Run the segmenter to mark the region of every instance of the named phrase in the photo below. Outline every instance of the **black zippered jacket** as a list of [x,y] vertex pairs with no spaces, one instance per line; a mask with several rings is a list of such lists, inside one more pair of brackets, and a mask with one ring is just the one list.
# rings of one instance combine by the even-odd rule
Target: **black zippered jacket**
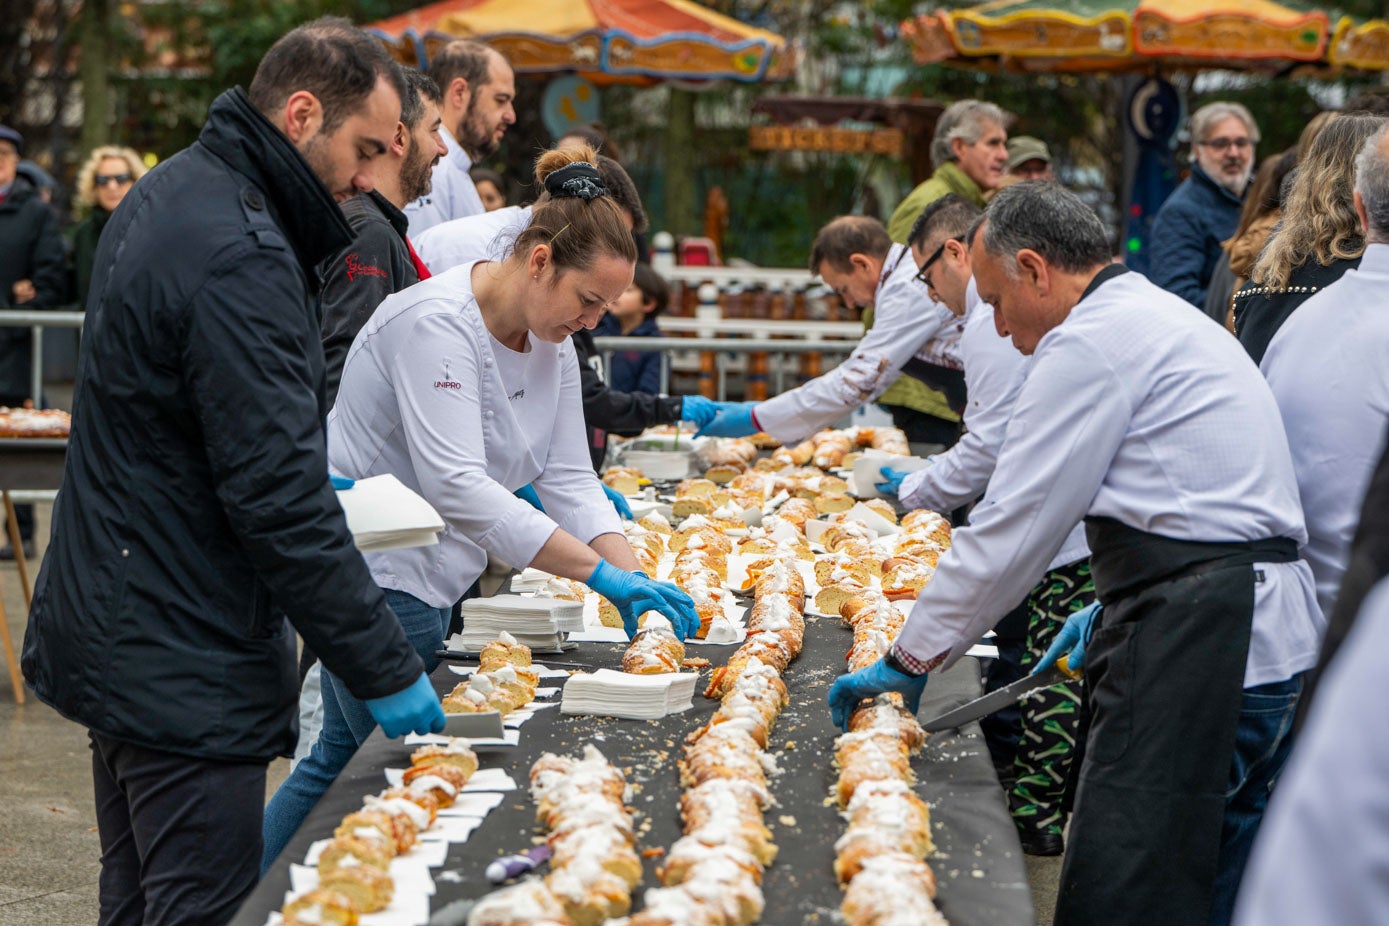
[[381,194],[374,191],[352,197],[342,204],[341,210],[351,229],[353,241],[318,267],[322,287],[322,333],[325,357],[328,407],[335,402],[347,354],[356,336],[385,298],[420,281],[406,241],[407,220],[403,213]]
[[606,452],[608,432],[626,436],[634,436],[651,426],[674,423],[680,420],[683,404],[682,397],[667,397],[638,392],[622,392],[610,389],[605,380],[602,355],[597,349],[592,331],[581,329],[570,336],[577,354],[581,378],[582,399],[589,439],[589,449],[595,469],[601,469]]
[[[60,234],[57,216],[24,177],[16,177],[7,196],[0,203],[0,307],[34,310],[56,309],[64,305],[67,295],[67,253]],[[29,396],[31,385],[32,332],[27,327],[2,327],[0,331],[0,395],[14,400]],[[27,303],[14,305],[13,283],[25,279],[31,280],[36,292],[35,297]]]
[[81,353],[64,483],[54,509],[52,537],[37,586],[23,651],[23,673],[42,701],[101,735],[165,751],[225,760],[266,760],[293,750],[298,687],[294,629],[359,699],[400,692],[424,669],[355,547],[327,477],[324,372],[314,268],[349,241],[349,229],[329,194],[290,142],[235,89],[215,100],[198,142],[142,177],[113,214],[98,244]]

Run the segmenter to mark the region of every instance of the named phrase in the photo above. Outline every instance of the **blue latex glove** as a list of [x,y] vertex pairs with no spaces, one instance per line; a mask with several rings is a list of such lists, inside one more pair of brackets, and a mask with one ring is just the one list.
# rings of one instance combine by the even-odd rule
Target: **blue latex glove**
[[710,436],[715,437],[743,437],[757,433],[759,429],[752,419],[752,410],[756,403],[718,403],[720,407],[717,416],[697,432],[696,437]]
[[603,489],[619,515],[624,519],[633,520],[634,516],[624,496],[619,492],[605,483],[601,483]]
[[862,700],[887,692],[900,692],[903,696],[908,710],[915,716],[927,681],[927,674],[916,676],[906,674],[888,665],[883,658],[872,665],[856,672],[842,675],[833,683],[828,696],[833,723],[847,733],[850,716]]
[[429,682],[427,674],[422,672],[416,681],[409,687],[392,695],[364,701],[373,718],[388,738],[396,738],[411,732],[422,734],[440,732],[445,728],[446,719],[442,709],[440,699]]
[[543,513],[545,510],[532,484],[528,484],[516,490],[513,494],[517,497],[531,504],[534,508]]
[[681,419],[691,422],[701,428],[710,423],[719,413],[721,409],[734,403],[719,403],[698,395],[691,395],[683,398],[681,406]]
[[329,477],[332,487],[336,490],[343,490],[352,488],[356,482],[353,479],[337,475],[330,474]]
[[887,466],[882,466],[879,470],[885,481],[875,483],[876,488],[884,495],[890,495],[895,497],[900,493],[902,482],[909,473],[905,471],[897,470]]
[[653,609],[670,620],[675,635],[683,641],[699,628],[699,619],[692,600],[687,594],[672,583],[653,581],[641,572],[629,572],[613,566],[603,559],[585,582],[594,591],[605,597],[617,607],[629,638],[638,632],[638,616]]
[[1085,651],[1093,633],[1095,623],[1102,609],[1100,602],[1096,602],[1070,615],[1045,655],[1030,674],[1035,674],[1055,664],[1062,655],[1067,655],[1068,666],[1073,673],[1082,671],[1085,659]]

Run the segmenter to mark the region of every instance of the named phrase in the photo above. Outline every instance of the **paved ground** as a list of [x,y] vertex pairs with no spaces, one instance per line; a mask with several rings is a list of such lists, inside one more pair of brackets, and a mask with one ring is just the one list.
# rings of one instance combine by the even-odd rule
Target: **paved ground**
[[[30,696],[22,707],[15,705],[7,677],[0,677],[0,805],[5,811],[0,814],[0,926],[89,926],[97,921],[97,886],[100,850],[91,798],[90,757],[85,732]],[[1061,860],[1029,858],[1028,869],[1040,926],[1050,926]],[[17,571],[12,563],[0,564],[0,592],[16,650],[22,645],[25,611]],[[288,762],[280,761],[271,766],[269,788],[272,792],[286,774]],[[39,538],[47,538],[49,506],[39,506]]]

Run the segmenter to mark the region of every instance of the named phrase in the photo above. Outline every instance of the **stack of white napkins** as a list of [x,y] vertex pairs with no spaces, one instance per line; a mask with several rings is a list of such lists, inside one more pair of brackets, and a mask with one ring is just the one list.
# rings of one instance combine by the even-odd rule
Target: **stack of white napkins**
[[583,603],[555,599],[508,594],[487,598],[469,599],[462,603],[463,630],[448,639],[447,647],[454,651],[476,652],[499,637],[502,632],[510,633],[516,640],[534,650],[551,651],[561,648],[569,632],[583,631],[584,625]]
[[691,709],[693,696],[700,676],[696,673],[674,673],[639,675],[599,668],[595,673],[575,673],[564,687],[561,708],[564,713],[610,716],[628,719],[654,719]]
[[442,519],[427,501],[405,486],[394,475],[386,474],[357,481],[351,488],[337,491],[337,495],[358,550],[373,551],[437,544],[437,533],[445,529]]
[[537,592],[544,588],[550,580],[554,578],[553,574],[531,567],[527,567],[511,579],[511,591],[516,593],[529,592]]

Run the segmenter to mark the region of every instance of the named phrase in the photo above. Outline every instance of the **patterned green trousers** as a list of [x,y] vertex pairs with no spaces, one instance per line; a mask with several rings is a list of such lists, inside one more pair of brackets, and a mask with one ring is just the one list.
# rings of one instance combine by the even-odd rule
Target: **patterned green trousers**
[[[1065,823],[1062,808],[1080,717],[1081,696],[1080,681],[1069,681],[1051,687],[1020,702],[1022,732],[1014,762],[1016,781],[1008,795],[1011,814],[1017,827],[1060,834]],[[1027,599],[1028,629],[1021,665],[1025,673],[1043,657],[1069,615],[1091,604],[1096,599],[1088,558],[1051,570],[1034,588]]]

